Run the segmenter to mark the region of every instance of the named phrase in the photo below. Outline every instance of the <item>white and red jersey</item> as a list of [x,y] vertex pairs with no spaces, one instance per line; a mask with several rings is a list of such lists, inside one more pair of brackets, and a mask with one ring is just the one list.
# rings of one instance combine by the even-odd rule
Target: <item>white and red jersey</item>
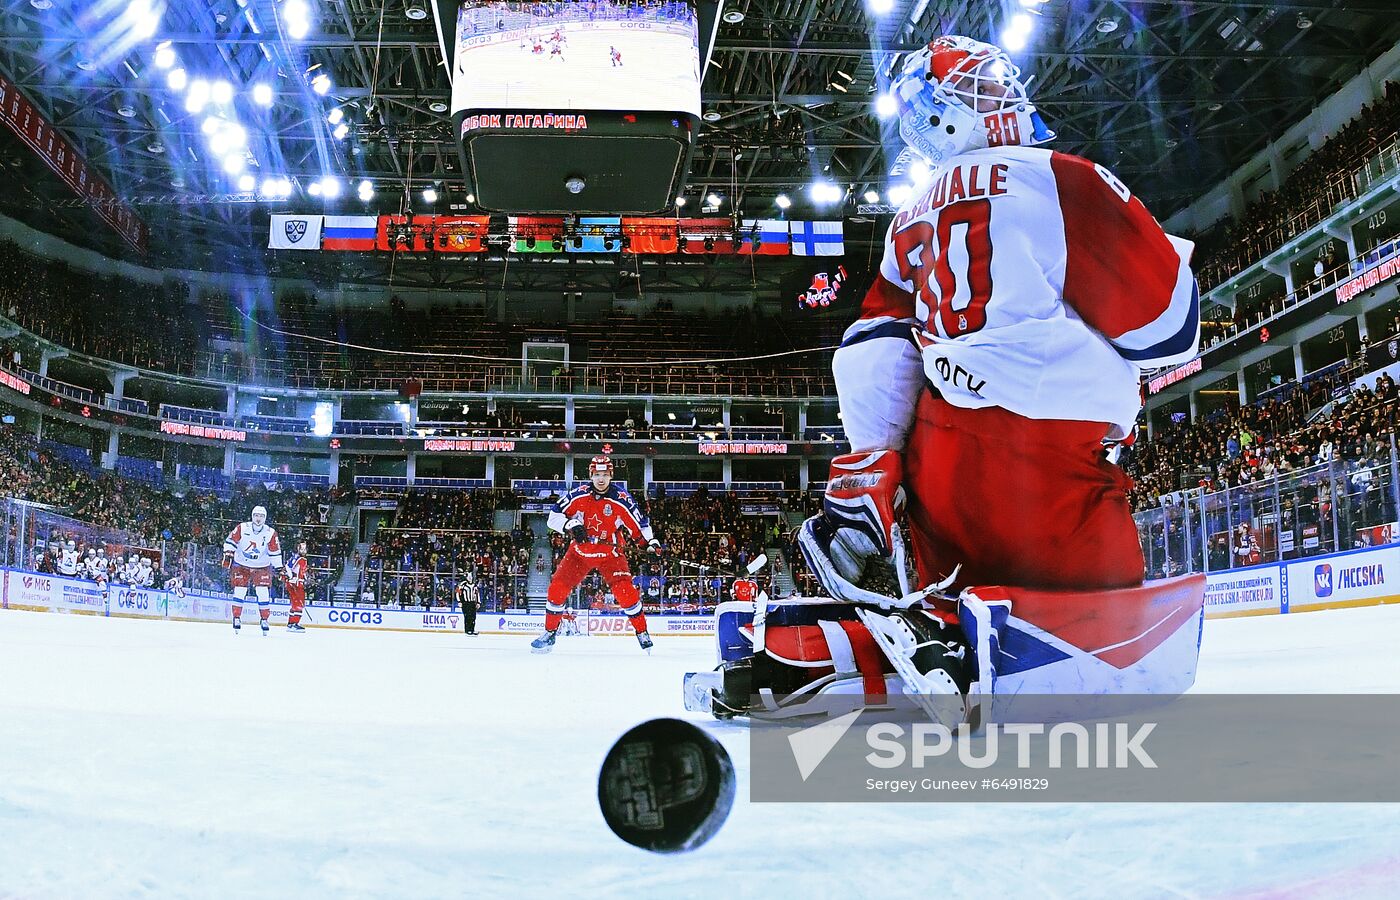
[[235,565],[251,569],[272,567],[282,568],[282,553],[275,529],[265,524],[259,527],[249,521],[241,523],[233,529],[224,542],[224,552],[233,552]]
[[602,493],[595,491],[589,482],[577,486],[558,500],[548,519],[549,528],[567,534],[569,521],[580,517],[587,532],[590,543],[621,544],[624,534],[637,543],[647,543],[655,538],[649,522],[626,490],[613,483]]
[[961,408],[1000,407],[1027,418],[1102,422],[1110,425],[1109,438],[1129,435],[1141,407],[1141,371],[1186,361],[1196,355],[1199,338],[1199,298],[1189,263],[1193,243],[1165,234],[1155,219],[1111,172],[1085,159],[1038,148],[1012,146],[974,150],[955,157],[934,172],[928,187],[905,203],[891,225],[879,274],[865,299],[860,319],[848,329],[833,364],[845,429],[855,451],[903,447],[919,393],[927,381],[950,403]]

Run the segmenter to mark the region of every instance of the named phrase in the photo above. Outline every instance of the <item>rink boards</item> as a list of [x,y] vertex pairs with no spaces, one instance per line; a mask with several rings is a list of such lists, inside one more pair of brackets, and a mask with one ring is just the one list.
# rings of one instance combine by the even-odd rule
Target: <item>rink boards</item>
[[[1399,544],[1235,569],[1208,575],[1205,600],[1206,618],[1269,615],[1400,602],[1400,548]],[[181,596],[163,590],[113,586],[106,596],[90,581],[4,568],[0,608],[54,611],[93,615],[218,622],[231,620],[231,598],[219,593],[190,591]],[[312,627],[447,633],[462,631],[461,613],[446,609],[362,608],[313,604],[306,607],[306,624]],[[479,613],[476,630],[486,634],[536,634],[544,629],[543,613],[513,612]],[[712,616],[648,616],[649,630],[655,636],[714,636]],[[593,636],[628,636],[634,633],[625,616],[584,612],[578,614],[579,629]],[[285,624],[288,605],[283,599],[272,601],[272,621]],[[245,619],[255,619],[254,604],[245,604]]]
[[[94,582],[5,568],[3,572],[3,591],[0,595],[0,608],[63,612],[103,616],[157,618],[186,621],[227,622],[232,619],[231,598],[223,594],[188,590],[183,597],[161,589],[112,586],[105,597]],[[444,609],[359,608],[308,603],[303,623],[315,627],[421,632],[462,632],[462,617],[459,611]],[[513,612],[493,613],[481,612],[476,619],[478,633],[535,635],[544,629],[543,613]],[[649,632],[655,636],[714,635],[711,616],[648,616]],[[634,632],[625,616],[579,612],[577,619],[580,630],[592,636],[631,636]],[[285,624],[289,607],[285,599],[273,600],[270,617],[275,624]],[[243,619],[249,623],[257,618],[256,603],[244,603]]]

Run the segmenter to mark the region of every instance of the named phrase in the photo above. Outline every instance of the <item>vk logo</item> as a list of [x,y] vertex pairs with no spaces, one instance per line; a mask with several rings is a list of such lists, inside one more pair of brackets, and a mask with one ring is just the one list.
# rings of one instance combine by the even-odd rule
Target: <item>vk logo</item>
[[1333,589],[1332,567],[1328,563],[1316,565],[1314,573],[1314,585],[1316,597],[1321,598],[1331,596]]

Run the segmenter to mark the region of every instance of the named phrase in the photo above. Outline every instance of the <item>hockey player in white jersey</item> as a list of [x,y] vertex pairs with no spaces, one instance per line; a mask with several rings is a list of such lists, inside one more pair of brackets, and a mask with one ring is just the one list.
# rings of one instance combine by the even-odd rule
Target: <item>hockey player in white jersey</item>
[[71,577],[75,577],[79,574],[80,556],[75,540],[69,538],[63,546],[60,555],[58,569],[60,574]]
[[134,586],[148,588],[153,587],[155,582],[155,575],[152,558],[143,555],[139,555],[136,568],[132,576],[131,584]]
[[[1137,692],[1181,690],[1181,679],[1153,674],[1195,671],[1196,642],[1183,639],[1162,652],[1191,657],[1158,661],[1150,654],[1200,615],[1203,583],[1176,584],[1170,622],[1152,632],[1156,588],[1141,587],[1145,568],[1126,494],[1131,480],[1106,459],[1105,443],[1130,439],[1141,404],[1141,371],[1189,360],[1198,350],[1199,305],[1187,241],[1168,236],[1122,182],[1100,164],[1038,147],[1054,137],[1030,101],[1016,66],[996,47],[963,37],[943,37],[902,61],[891,85],[905,143],[928,162],[933,175],[899,210],[890,227],[878,276],[832,362],[850,453],[833,460],[822,512],[803,524],[798,546],[831,598],[898,612],[859,611],[860,629],[850,619],[812,633],[767,622],[768,664],[753,663],[753,683],[725,695],[736,701],[774,683],[791,690],[811,679],[772,661],[801,652],[807,672],[859,667],[867,695],[885,690],[881,671],[868,671],[872,637],[909,693],[965,695],[993,689],[1000,664],[999,637],[1010,615],[1033,620],[1047,611],[1085,608],[1089,629],[1061,629],[1055,651],[1071,670],[1061,684],[1078,691],[1125,690],[1122,669],[1089,652],[1131,644]],[[906,573],[900,513],[905,512],[919,584],[942,588],[914,591]],[[876,590],[869,576],[883,567],[896,587]],[[759,675],[775,666],[784,672],[765,683]],[[1055,682],[1043,677],[1034,689],[1055,691]]]
[[238,524],[228,536],[224,544],[224,566],[230,569],[230,581],[234,597],[232,622],[235,632],[241,629],[242,603],[250,586],[254,589],[259,607],[260,625],[264,636],[269,632],[270,590],[274,575],[283,567],[282,553],[275,530],[267,524],[267,512],[263,506],[254,506],[249,521]]

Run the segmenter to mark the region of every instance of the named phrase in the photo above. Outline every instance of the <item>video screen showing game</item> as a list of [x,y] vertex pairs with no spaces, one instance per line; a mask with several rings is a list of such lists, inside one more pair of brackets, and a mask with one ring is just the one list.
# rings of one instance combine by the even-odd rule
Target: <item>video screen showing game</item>
[[524,3],[518,2],[464,2],[459,12],[452,98],[453,111],[484,109],[545,109],[683,112],[700,115],[700,73],[696,10],[687,2],[616,2],[612,0],[579,0],[575,2]]

